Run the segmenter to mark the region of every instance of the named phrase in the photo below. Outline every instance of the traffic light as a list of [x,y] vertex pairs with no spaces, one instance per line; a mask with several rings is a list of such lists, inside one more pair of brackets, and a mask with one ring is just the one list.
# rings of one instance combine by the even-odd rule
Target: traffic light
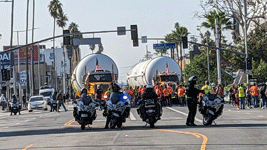
[[6,69],[2,69],[2,81],[9,81],[10,79],[10,71]]
[[250,57],[248,58],[246,58],[247,64],[247,68],[248,70],[252,70],[252,62]]
[[[63,36],[63,44],[66,45],[70,45],[70,35],[66,36]],[[63,30],[63,35],[71,33],[69,31],[69,30]]]
[[183,36],[185,37],[182,37],[183,47],[184,48],[188,48],[188,40],[187,36]]
[[138,39],[138,34],[137,25],[131,25],[131,38],[133,41],[133,46],[135,47],[139,46]]

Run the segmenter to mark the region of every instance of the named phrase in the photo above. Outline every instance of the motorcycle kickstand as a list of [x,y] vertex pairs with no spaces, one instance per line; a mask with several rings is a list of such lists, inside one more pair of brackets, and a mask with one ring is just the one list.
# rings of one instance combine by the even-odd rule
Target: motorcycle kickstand
[[92,129],[89,124],[88,127],[90,130]]
[[214,125],[217,125],[215,121],[213,121]]

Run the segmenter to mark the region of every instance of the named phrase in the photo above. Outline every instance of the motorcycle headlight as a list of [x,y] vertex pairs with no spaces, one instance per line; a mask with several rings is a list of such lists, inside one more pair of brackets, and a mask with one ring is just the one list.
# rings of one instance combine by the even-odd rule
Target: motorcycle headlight
[[105,100],[107,97],[107,95],[104,95]]
[[127,100],[128,98],[127,94],[126,96],[125,94],[123,97],[124,100]]

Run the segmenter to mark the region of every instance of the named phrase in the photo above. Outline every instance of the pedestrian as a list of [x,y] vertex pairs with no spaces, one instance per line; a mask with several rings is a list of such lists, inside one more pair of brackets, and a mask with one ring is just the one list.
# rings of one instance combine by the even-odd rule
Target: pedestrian
[[197,77],[195,76],[193,76],[188,79],[189,84],[186,90],[187,100],[188,107],[189,111],[188,116],[186,121],[186,125],[189,126],[196,126],[195,122],[194,124],[195,117],[197,110],[197,97],[200,92],[204,93],[204,90],[199,90],[195,88],[195,83],[196,85]]
[[249,92],[250,87],[251,86],[247,85],[246,92],[246,103],[249,110],[251,107],[252,101],[250,91]]
[[173,89],[170,83],[169,83],[167,87],[168,97],[168,104],[171,108],[172,104],[172,99],[171,98],[173,93]]
[[260,91],[260,95],[262,99],[262,108],[260,109],[262,109],[266,108],[267,104],[266,106],[267,102],[266,91],[266,84],[264,84]]
[[223,100],[224,98],[224,89],[222,85],[220,83],[217,88],[217,92],[216,92],[218,96],[222,98]]
[[25,94],[23,94],[22,99],[23,103],[23,107],[26,108],[27,108],[26,102],[26,98]]
[[5,109],[6,103],[7,105],[6,98],[4,96],[4,94],[1,94],[0,101],[2,108],[2,110],[6,110]]
[[200,89],[203,89],[205,93],[204,94],[212,93],[212,87],[210,86],[208,81],[205,81],[205,85]]
[[230,95],[230,99],[229,104],[231,104],[233,107],[235,104],[235,89],[234,85],[232,85],[229,90]]
[[169,94],[167,90],[167,85],[164,85],[163,92],[162,90],[163,94],[163,98],[165,107],[166,105],[167,107],[168,103]]
[[182,89],[182,85],[179,85],[177,92],[178,98],[181,105],[181,106],[185,106],[184,99],[184,93],[185,91],[183,87]]
[[61,105],[62,105],[66,113],[67,110],[63,102],[63,100],[62,91],[60,90],[56,97],[57,101],[58,99],[57,112],[59,112],[59,109]]
[[245,109],[245,92],[242,84],[240,84],[238,90],[239,104],[240,109]]
[[133,106],[134,93],[134,89],[132,87],[131,85],[127,91],[129,98],[130,102],[132,105]]
[[254,83],[253,86],[252,85],[250,89],[249,89],[251,93],[253,103],[254,107],[254,108],[258,107],[258,89],[256,85],[256,83]]
[[100,85],[97,85],[97,89],[95,94],[96,100],[97,101],[99,102],[99,109],[101,112],[102,108],[101,105],[103,94],[104,93],[102,89],[101,90]]

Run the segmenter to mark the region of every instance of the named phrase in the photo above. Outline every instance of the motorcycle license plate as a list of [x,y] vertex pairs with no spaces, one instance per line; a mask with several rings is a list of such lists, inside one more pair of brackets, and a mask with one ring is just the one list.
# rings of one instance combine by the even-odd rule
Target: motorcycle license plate
[[150,110],[149,108],[148,113],[153,113],[155,111],[151,109]]
[[115,113],[112,114],[116,117],[119,117],[119,114]]
[[88,114],[81,114],[81,117],[88,117]]
[[13,108],[14,110],[18,108]]

